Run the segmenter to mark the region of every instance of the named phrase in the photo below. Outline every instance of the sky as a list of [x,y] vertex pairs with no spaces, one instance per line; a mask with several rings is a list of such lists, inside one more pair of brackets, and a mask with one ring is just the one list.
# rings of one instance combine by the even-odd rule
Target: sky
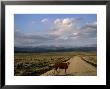
[[97,44],[97,15],[95,14],[15,14],[14,17],[14,46],[17,47],[32,47],[47,46],[64,47],[78,47],[93,46]]

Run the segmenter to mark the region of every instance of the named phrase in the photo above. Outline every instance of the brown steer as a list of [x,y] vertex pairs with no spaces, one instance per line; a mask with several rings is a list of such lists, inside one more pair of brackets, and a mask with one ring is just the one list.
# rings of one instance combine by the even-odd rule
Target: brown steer
[[65,75],[66,73],[66,69],[68,69],[68,65],[71,63],[68,62],[66,63],[57,63],[53,66],[56,71],[59,72],[57,71],[58,67],[60,69],[65,69]]

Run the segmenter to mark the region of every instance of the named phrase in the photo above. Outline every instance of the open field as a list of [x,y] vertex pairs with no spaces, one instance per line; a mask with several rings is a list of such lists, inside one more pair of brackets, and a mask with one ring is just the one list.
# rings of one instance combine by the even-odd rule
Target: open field
[[[53,69],[53,67],[52,67],[55,63],[59,63],[68,61],[74,57],[79,56],[79,57],[83,57],[86,61],[90,61],[87,63],[90,64],[91,66],[95,66],[93,65],[91,65],[91,64],[91,63],[97,65],[97,58],[96,54],[97,56],[96,52],[50,52],[48,53],[15,53],[14,60],[14,75],[17,76],[38,76],[44,74],[49,71]],[[76,64],[77,65],[80,65],[78,64],[77,63],[76,61]],[[76,60],[79,60],[77,57]],[[72,66],[71,69],[69,70],[72,70]],[[83,62],[79,63],[81,64]],[[73,69],[75,69],[74,67]]]

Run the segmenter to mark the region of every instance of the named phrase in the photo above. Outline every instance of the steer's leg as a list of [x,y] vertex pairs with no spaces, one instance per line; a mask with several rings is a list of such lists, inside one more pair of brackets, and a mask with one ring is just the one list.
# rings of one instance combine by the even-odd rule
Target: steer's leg
[[65,70],[65,75],[66,73],[66,68]]
[[54,68],[54,74],[55,76],[55,71],[56,71]]
[[58,71],[56,70],[59,68],[55,68],[54,71],[55,76]]

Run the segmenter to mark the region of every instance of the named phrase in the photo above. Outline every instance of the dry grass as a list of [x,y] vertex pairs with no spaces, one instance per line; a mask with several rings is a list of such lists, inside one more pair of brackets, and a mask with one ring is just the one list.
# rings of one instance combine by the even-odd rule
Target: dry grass
[[90,58],[88,59],[92,61],[92,62],[96,63],[97,59],[96,61],[96,52],[50,52],[48,53],[15,53],[14,58],[14,75],[17,76],[38,76],[45,73],[46,72],[52,69],[52,67],[55,63],[59,62],[63,62],[67,61],[71,58],[77,55],[80,55],[85,57],[86,56]]

